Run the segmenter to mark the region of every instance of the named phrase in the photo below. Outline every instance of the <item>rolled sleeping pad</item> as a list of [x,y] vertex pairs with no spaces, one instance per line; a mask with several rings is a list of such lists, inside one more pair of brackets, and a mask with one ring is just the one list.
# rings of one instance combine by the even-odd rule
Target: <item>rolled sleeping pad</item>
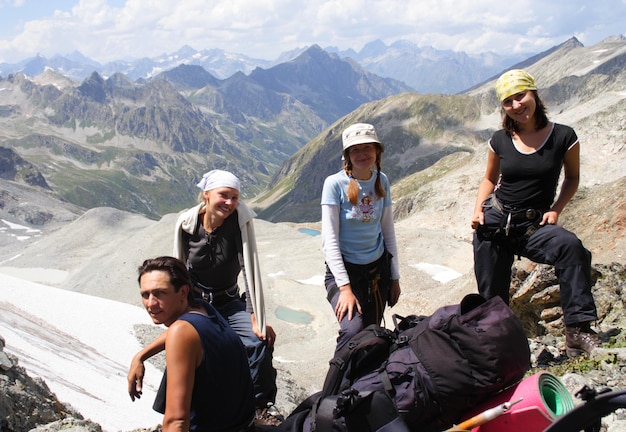
[[486,410],[507,402],[520,401],[512,405],[508,411],[482,425],[473,428],[471,432],[542,432],[556,420],[574,408],[574,401],[562,382],[554,375],[548,372],[540,372],[526,378],[516,385],[506,390],[479,406],[468,418],[475,416]]

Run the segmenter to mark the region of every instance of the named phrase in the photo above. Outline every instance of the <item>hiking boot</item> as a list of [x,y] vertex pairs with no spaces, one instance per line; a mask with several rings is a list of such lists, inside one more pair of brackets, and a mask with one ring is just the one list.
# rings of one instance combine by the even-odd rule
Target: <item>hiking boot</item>
[[592,350],[601,346],[601,340],[597,333],[590,328],[590,323],[586,322],[570,326],[566,326],[566,353],[569,358],[577,357],[583,354],[590,354]]
[[255,417],[254,424],[258,426],[278,426],[283,422],[284,418],[280,413],[278,409],[270,402],[268,402],[267,406],[262,408],[257,408],[255,413]]

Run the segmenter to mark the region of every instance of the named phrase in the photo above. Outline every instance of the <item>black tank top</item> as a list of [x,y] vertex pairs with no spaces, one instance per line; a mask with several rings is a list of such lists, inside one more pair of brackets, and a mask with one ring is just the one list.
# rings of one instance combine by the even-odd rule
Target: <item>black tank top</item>
[[[196,313],[186,313],[177,318],[189,322],[199,334],[203,351],[203,360],[196,370],[190,410],[190,431],[223,431],[240,430],[253,418],[255,408],[254,393],[246,352],[239,337],[220,314],[208,303],[202,302],[209,316]],[[167,376],[166,370],[153,406],[157,412],[164,413],[166,400]]]
[[497,131],[489,141],[490,148],[499,156],[501,175],[495,190],[496,197],[506,205],[519,209],[532,208],[546,210],[550,208],[555,198],[557,186],[565,154],[572,146],[578,142],[578,137],[571,127],[553,123],[553,128],[543,145],[534,152],[526,154],[522,153],[516,148],[510,135],[504,130]]
[[187,265],[194,280],[205,286],[217,291],[230,288],[237,284],[237,279],[241,269],[238,254],[242,249],[241,233],[238,222],[238,215],[236,211],[227,218],[221,226],[208,233],[204,229],[202,219],[198,217],[198,224],[192,236],[183,232],[183,242],[187,257]]

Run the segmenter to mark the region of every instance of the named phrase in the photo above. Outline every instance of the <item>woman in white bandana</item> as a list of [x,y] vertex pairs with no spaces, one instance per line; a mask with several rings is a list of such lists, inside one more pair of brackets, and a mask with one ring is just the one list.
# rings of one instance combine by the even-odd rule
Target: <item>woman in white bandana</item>
[[[241,339],[247,351],[254,387],[257,410],[257,425],[278,425],[282,418],[274,406],[277,389],[276,384],[276,371],[272,365],[273,347],[276,336],[272,327],[266,324],[262,285],[253,222],[255,213],[239,200],[240,192],[240,181],[234,174],[222,170],[214,170],[206,173],[196,186],[201,189],[198,205],[184,211],[179,217],[175,226],[173,255],[186,263],[199,296],[210,302],[226,319]],[[143,361],[162,349],[162,339],[158,338],[134,357],[128,379],[131,396],[137,391],[135,381],[143,376]],[[237,280],[243,270],[245,293],[241,292]]]

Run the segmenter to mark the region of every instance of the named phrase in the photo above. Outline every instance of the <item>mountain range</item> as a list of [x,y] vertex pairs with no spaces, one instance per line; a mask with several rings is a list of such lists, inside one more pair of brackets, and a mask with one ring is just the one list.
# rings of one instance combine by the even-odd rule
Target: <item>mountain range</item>
[[331,122],[368,101],[412,90],[403,83],[366,72],[356,64],[312,46],[293,60],[266,70],[257,68],[248,75],[237,73],[224,80],[217,79],[199,66],[181,65],[147,80],[133,81],[119,72],[106,79],[96,72],[79,83],[48,69],[33,78],[20,73],[0,79],[0,145],[17,153],[4,161],[10,167],[0,176],[10,180],[16,175],[9,162],[20,157],[35,165],[63,199],[85,208],[103,205],[134,211],[156,217],[194,200],[196,192],[191,182],[211,167],[239,172],[248,195],[259,192],[284,160],[303,146]]
[[[442,189],[450,184],[471,190],[481,176],[484,143],[499,123],[499,110],[491,79],[458,95],[416,93],[399,81],[368,73],[355,62],[313,46],[288,61],[267,69],[257,68],[248,75],[239,72],[226,79],[218,79],[200,66],[180,65],[151,78],[133,81],[121,72],[106,78],[95,72],[79,83],[50,70],[31,78],[21,73],[0,79],[0,178],[13,183],[3,189],[3,215],[29,215],[30,221],[54,220],[54,213],[38,207],[35,199],[26,213],[15,188],[33,188],[71,204],[73,210],[105,206],[141,213],[154,219],[192,204],[196,195],[195,181],[209,168],[229,169],[242,177],[245,195],[262,218],[273,221],[319,221],[319,196],[324,177],[340,168],[340,132],[345,126],[356,121],[373,122],[386,145],[383,168],[394,183],[397,215],[403,217],[414,213],[426,190],[442,178],[448,178]],[[587,48],[574,38],[512,67],[525,67],[535,75],[553,117],[580,129],[581,141],[593,144],[593,151],[583,154],[583,167],[595,172],[584,179],[601,184],[623,177],[623,167],[618,158],[602,159],[612,154],[621,155],[624,138],[624,73],[626,41],[621,35]],[[461,171],[464,176],[460,185],[448,179],[450,174]]]
[[[499,55],[490,52],[472,55],[462,52],[435,49],[431,47],[420,47],[406,40],[400,40],[388,45],[377,39],[365,45],[360,51],[340,50],[335,47],[325,47],[325,51],[357,62],[368,72],[381,76],[398,80],[421,93],[457,93],[483,81],[494,74],[527,57],[523,55]],[[114,61],[103,64],[88,58],[78,52],[48,58],[39,55],[14,63],[0,63],[0,75],[5,76],[22,72],[28,76],[36,76],[49,69],[77,81],[81,81],[95,72],[105,78],[121,72],[132,80],[149,79],[181,65],[199,66],[218,79],[226,79],[239,72],[247,75],[258,68],[265,69],[293,60],[311,47],[305,47],[282,53],[277,59],[269,60],[255,58],[218,49],[195,50],[189,46],[184,46],[175,52],[163,54],[156,57]]]
[[[405,216],[414,211],[415,195],[424,192],[428,184],[461,169],[469,182],[475,188],[485,165],[480,161],[485,155],[485,142],[499,125],[499,104],[493,90],[493,79],[460,95],[423,95],[412,93],[396,95],[366,104],[336,122],[324,133],[317,136],[304,148],[285,161],[270,183],[272,187],[255,201],[263,209],[261,216],[274,221],[304,220],[313,221],[320,219],[319,200],[324,177],[340,169],[339,153],[342,129],[355,121],[366,121],[376,125],[383,142],[389,143],[385,149],[383,169],[403,192],[394,195],[397,201],[396,211]],[[579,127],[583,143],[593,146],[583,163],[595,172],[585,180],[603,183],[623,176],[623,164],[613,158],[608,162],[601,156],[623,151],[625,110],[623,104],[625,92],[626,39],[618,37],[587,48],[574,39],[513,67],[526,67],[536,78],[542,88],[541,95],[555,119]],[[424,169],[434,165],[438,174],[425,176]]]

